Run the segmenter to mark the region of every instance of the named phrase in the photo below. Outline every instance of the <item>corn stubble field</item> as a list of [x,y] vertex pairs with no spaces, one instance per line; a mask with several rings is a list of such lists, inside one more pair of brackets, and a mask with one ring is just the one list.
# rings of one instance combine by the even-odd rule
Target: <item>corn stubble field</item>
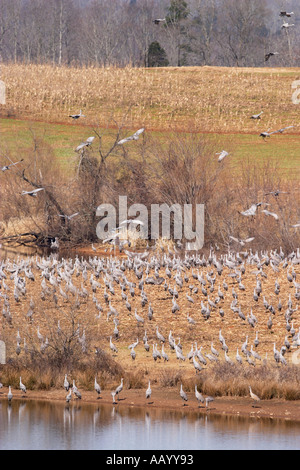
[[[189,254],[167,248],[162,252],[149,250],[146,258],[122,254],[115,259],[111,254],[103,256],[101,249],[85,258],[69,259],[35,258],[6,260],[2,263],[1,336],[6,342],[9,361],[0,378],[3,383],[17,386],[20,373],[31,389],[61,387],[63,374],[68,373],[79,381],[81,388],[91,389],[96,372],[102,387],[109,388],[123,377],[127,388],[144,388],[149,379],[161,387],[174,386],[181,382],[192,391],[196,382],[204,393],[216,395],[248,395],[248,384],[254,385],[263,398],[299,399],[299,366],[295,352],[299,351],[300,315],[299,311],[300,253],[295,248],[292,254],[278,250],[256,254],[247,246],[236,246],[239,256],[233,252],[228,258],[218,251]],[[291,83],[299,78],[299,69],[230,69],[213,67],[145,69],[89,68],[84,69],[30,65],[1,65],[1,78],[7,85],[7,105],[1,108],[2,117],[62,126],[70,123],[69,115],[82,109],[86,117],[69,128],[78,130],[78,126],[101,127],[123,122],[130,130],[143,126],[150,132],[164,132],[165,139],[172,132],[195,132],[216,134],[220,142],[229,135],[244,135],[248,138],[270,128],[275,129],[298,124],[299,108],[291,102]],[[300,140],[298,127],[265,143],[257,139],[257,147],[265,145],[267,155],[279,141],[296,148]],[[294,186],[299,187],[299,157],[295,149],[295,159],[289,166],[293,172]],[[168,359],[153,358],[156,346],[161,355],[163,347]],[[261,111],[265,112],[261,121],[251,121],[250,116]],[[137,341],[134,360],[128,346]],[[146,351],[143,338],[146,331],[150,351]],[[110,347],[110,336],[118,351],[114,353]],[[260,281],[262,290],[258,298],[254,299]],[[289,234],[297,240],[298,233],[296,228]],[[210,357],[212,345],[219,353]],[[236,359],[237,349],[242,359],[242,365]],[[164,343],[158,338],[158,332],[165,337]],[[171,331],[176,345],[168,339]],[[149,318],[149,305],[153,310],[153,317]],[[176,303],[180,310],[171,312]],[[194,356],[187,357],[193,346]],[[143,319],[138,321],[134,311]],[[201,363],[201,352],[206,360]]]

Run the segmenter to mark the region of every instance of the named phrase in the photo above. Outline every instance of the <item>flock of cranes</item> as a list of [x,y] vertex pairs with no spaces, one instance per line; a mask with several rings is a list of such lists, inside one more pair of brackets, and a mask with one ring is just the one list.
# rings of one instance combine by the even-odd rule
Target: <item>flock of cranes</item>
[[[45,305],[68,308],[75,302],[78,309],[84,308],[101,328],[101,348],[111,352],[117,362],[120,354],[117,344],[124,345],[123,334],[132,331],[133,339],[127,347],[132,362],[145,364],[151,360],[161,368],[176,363],[190,375],[193,369],[196,377],[216,363],[226,362],[230,367],[256,367],[269,361],[278,367],[285,367],[291,362],[292,352],[300,349],[300,327],[299,318],[300,284],[297,277],[297,271],[300,264],[300,249],[285,256],[282,250],[258,253],[245,249],[240,252],[229,252],[218,256],[212,248],[208,256],[168,250],[160,254],[151,250],[141,253],[126,252],[124,257],[97,257],[66,259],[59,259],[56,255],[1,261],[0,268],[2,320],[10,329],[9,349],[13,355],[12,332],[16,330],[16,355],[28,354],[27,331],[36,328],[36,338],[41,354],[45,354],[51,343],[51,333],[41,330],[39,310],[45,310]],[[67,392],[66,401],[70,402],[73,396],[80,400],[82,395],[74,381],[71,387],[66,374],[63,386]],[[84,325],[79,324],[77,331],[78,341],[84,352],[89,354],[93,348],[86,338]],[[122,377],[120,386],[111,392],[114,403],[119,402],[124,385]],[[234,338],[225,330],[228,322],[238,329]],[[57,331],[60,335],[63,330],[63,316],[57,319]],[[183,404],[187,405],[187,396],[181,383],[180,394]],[[94,388],[99,399],[101,395],[101,388],[95,376]],[[152,392],[149,378],[146,400],[150,400]],[[201,402],[200,392],[196,386],[195,393],[196,399]],[[27,390],[20,378],[20,388],[25,395]],[[206,397],[205,402],[206,409],[214,397]],[[238,240],[242,248],[248,240]],[[262,354],[262,345],[266,355],[265,359]],[[22,347],[22,330],[25,338]],[[218,327],[219,331],[218,337],[214,336]],[[81,319],[84,323],[86,312]],[[167,324],[170,329],[167,335]]]

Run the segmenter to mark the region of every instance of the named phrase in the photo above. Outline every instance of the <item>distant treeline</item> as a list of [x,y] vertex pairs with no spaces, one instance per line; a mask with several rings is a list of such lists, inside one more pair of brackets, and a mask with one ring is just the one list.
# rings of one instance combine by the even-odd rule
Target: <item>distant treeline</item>
[[[0,0],[0,58],[3,62],[50,63],[54,65],[103,66],[113,65],[154,66],[212,65],[219,66],[297,66],[300,62],[300,6],[298,1],[256,0],[77,0]],[[279,15],[283,8],[294,14],[290,16]],[[278,52],[266,61],[266,56],[272,52]],[[283,23],[294,25],[287,28],[282,27]],[[155,22],[156,18],[164,21]]]

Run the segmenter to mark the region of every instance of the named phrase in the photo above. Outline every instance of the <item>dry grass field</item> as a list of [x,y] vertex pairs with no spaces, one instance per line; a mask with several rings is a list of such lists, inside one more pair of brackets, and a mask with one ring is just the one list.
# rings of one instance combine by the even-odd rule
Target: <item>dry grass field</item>
[[[97,68],[78,68],[54,67],[43,65],[19,65],[1,65],[1,79],[5,82],[7,91],[7,104],[2,108],[2,116],[12,115],[22,119],[30,118],[44,121],[65,123],[69,121],[68,115],[83,111],[85,124],[106,127],[112,118],[121,125],[126,114],[126,124],[132,128],[143,124],[149,130],[169,130],[220,133],[253,133],[270,128],[274,129],[299,124],[299,111],[297,106],[292,103],[292,83],[300,78],[300,68],[224,68],[220,67],[142,68],[125,67],[119,69],[115,67]],[[264,110],[263,122],[252,121],[249,117]],[[290,133],[299,135],[299,129],[292,129]]]

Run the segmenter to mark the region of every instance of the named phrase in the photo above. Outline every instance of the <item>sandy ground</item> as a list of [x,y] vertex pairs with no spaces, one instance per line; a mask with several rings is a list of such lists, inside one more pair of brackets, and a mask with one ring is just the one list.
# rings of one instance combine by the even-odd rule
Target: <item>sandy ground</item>
[[[193,412],[232,416],[236,416],[258,418],[281,419],[300,423],[300,401],[288,401],[276,399],[268,400],[262,400],[256,404],[251,398],[237,397],[217,397],[210,403],[207,409],[204,404],[198,404],[193,393],[187,392],[188,400],[184,405],[179,395],[179,387],[163,389],[153,387],[150,400],[146,400],[145,391],[140,389],[123,390],[120,395],[120,399],[115,401],[117,407],[141,407],[147,409],[153,409],[174,410],[186,413]],[[64,390],[38,391],[27,391],[26,395],[22,394],[20,390],[12,390],[13,394],[13,400],[23,399],[34,400],[48,400],[61,402],[65,402],[66,394]],[[81,403],[91,404],[114,405],[110,391],[105,390],[101,392],[100,399],[95,392],[87,391],[82,393]],[[7,399],[7,395],[8,389],[4,386],[1,390],[0,399]],[[71,405],[80,401],[73,397],[70,403]]]

